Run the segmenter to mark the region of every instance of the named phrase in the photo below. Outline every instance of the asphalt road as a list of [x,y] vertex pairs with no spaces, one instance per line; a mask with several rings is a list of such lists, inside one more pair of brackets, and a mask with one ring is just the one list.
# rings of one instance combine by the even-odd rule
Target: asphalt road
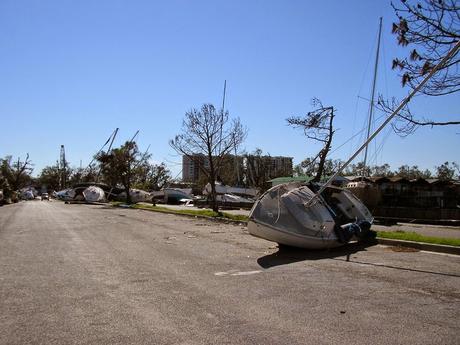
[[66,205],[60,202],[30,201],[0,208],[0,344],[460,344],[460,257],[422,252],[401,252],[382,246],[363,248],[353,247],[327,252],[312,252],[288,249],[279,250],[275,244],[249,236],[244,227],[145,211],[85,205]]

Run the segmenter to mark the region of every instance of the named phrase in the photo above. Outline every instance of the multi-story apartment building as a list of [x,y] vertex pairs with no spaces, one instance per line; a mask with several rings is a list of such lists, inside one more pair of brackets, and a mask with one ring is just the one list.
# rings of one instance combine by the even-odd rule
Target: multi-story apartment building
[[203,178],[203,173],[200,167],[204,167],[205,169],[209,169],[209,159],[205,155],[201,154],[196,154],[190,157],[184,155],[182,158],[182,178],[183,182],[190,182],[195,183],[199,181],[199,180]]
[[[293,168],[293,157],[273,156],[245,155],[241,156],[227,155],[225,158],[220,170],[217,174],[219,179],[226,184],[233,185],[243,184],[247,186],[253,186],[260,187],[269,180],[277,177],[286,176],[292,176]],[[205,175],[199,167],[209,168],[209,160],[204,154],[197,154],[190,157],[183,155],[183,163],[182,178],[184,182],[190,182],[197,183],[205,179]]]
[[247,182],[250,185],[261,187],[266,184],[270,180],[279,177],[292,176],[293,170],[293,157],[275,156],[269,156],[247,155],[245,158],[245,167]]

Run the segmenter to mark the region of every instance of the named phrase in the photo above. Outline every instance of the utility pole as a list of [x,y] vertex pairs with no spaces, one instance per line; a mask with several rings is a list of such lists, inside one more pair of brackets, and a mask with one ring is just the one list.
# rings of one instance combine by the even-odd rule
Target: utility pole
[[60,159],[61,177],[61,189],[65,189],[66,185],[66,165],[65,152],[64,145],[61,145],[60,154]]

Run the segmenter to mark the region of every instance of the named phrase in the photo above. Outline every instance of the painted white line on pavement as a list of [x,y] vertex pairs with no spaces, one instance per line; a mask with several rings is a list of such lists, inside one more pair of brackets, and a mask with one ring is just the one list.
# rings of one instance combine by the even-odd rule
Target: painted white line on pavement
[[217,272],[213,274],[216,276],[224,276],[228,275],[235,276],[243,276],[257,274],[263,272],[259,270],[255,271],[243,271],[229,270],[231,271],[223,272]]

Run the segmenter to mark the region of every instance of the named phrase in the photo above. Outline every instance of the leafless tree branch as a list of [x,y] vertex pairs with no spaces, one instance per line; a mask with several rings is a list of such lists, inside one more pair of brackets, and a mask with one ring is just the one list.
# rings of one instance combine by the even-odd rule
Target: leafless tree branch
[[302,129],[304,131],[304,135],[309,139],[323,143],[323,147],[318,154],[319,158],[318,168],[314,180],[319,181],[323,173],[326,158],[331,148],[332,139],[335,132],[333,128],[334,111],[334,107],[324,107],[320,100],[313,97],[312,104],[316,109],[308,113],[303,117],[292,116],[286,119],[289,126]]
[[[409,135],[415,132],[417,128],[423,126],[427,126],[432,127],[437,126],[460,125],[460,121],[434,121],[430,119],[419,119],[414,116],[408,106],[405,106],[401,111],[395,118],[395,119],[391,124],[394,131],[399,135],[404,137]],[[392,98],[391,101],[384,99],[380,94],[377,103],[377,108],[386,113],[391,114],[398,105],[399,103],[396,98]]]
[[[402,46],[413,46],[409,56],[401,59],[397,58],[393,60],[393,69],[399,69],[403,86],[416,87],[420,81],[433,67],[437,65],[452,47],[460,38],[460,3],[455,0],[421,0],[415,1],[401,0],[398,5],[391,3],[399,22],[393,23],[392,31],[397,37],[398,44]],[[422,89],[421,92],[427,95],[436,96],[454,93],[460,90],[460,77],[458,65],[459,61],[454,55]]]

